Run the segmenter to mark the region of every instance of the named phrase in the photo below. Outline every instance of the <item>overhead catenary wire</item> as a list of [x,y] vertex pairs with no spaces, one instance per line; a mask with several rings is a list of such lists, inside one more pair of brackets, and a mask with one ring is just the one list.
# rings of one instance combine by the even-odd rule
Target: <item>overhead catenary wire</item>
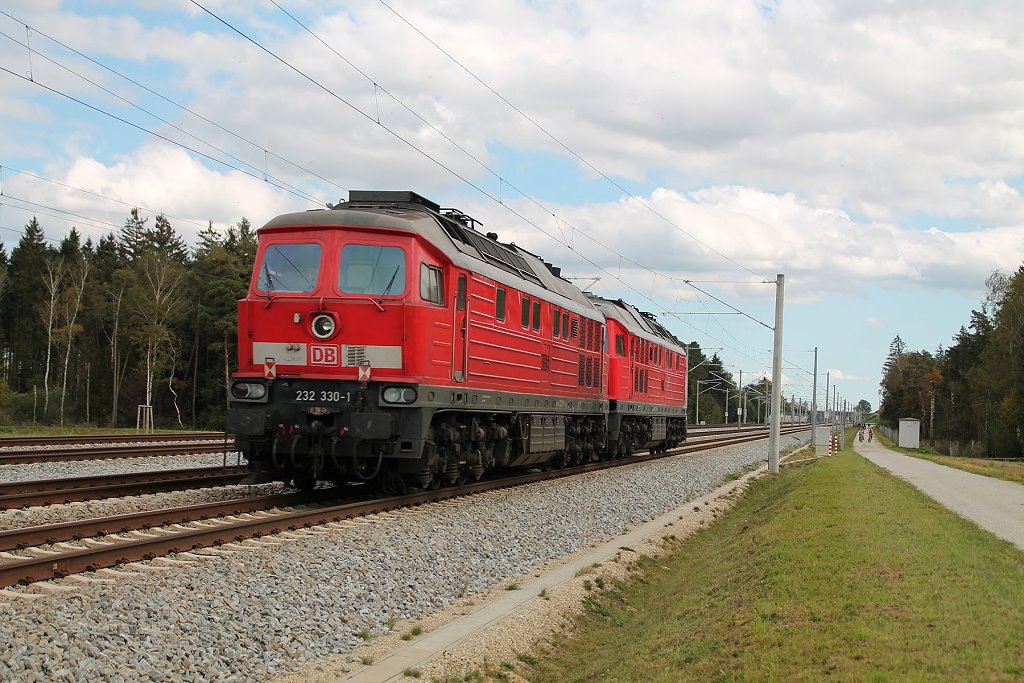
[[[267,149],[262,145],[228,128],[177,102],[140,82],[113,68],[85,54],[51,35],[23,22],[0,8],[0,14],[16,22],[23,24],[34,33],[44,37],[54,43],[108,72],[149,93],[167,103],[253,147],[271,157],[312,176],[345,192],[350,190],[332,180],[294,162]],[[43,54],[30,48],[29,57],[33,52]]]
[[[328,43],[315,32],[307,26],[292,14],[285,9],[275,0],[270,0],[270,2],[295,23],[353,69],[374,86],[375,94],[378,89],[396,102],[422,122],[433,130],[475,162],[498,179],[500,188],[503,184],[507,184],[521,196],[546,213],[550,214],[555,220],[556,225],[564,239],[559,240],[549,233],[542,231],[546,235],[568,247],[569,249],[579,253],[569,241],[565,239],[564,234],[561,229],[559,216],[530,196],[528,195],[491,168],[484,162],[478,158],[431,123],[379,84],[379,82],[356,65]],[[579,231],[582,235],[593,243],[605,249],[615,255],[619,256],[620,264],[623,259],[640,268],[650,273],[656,278],[660,276],[672,281],[681,281],[706,295],[711,297],[722,303],[722,300],[704,291],[692,284],[693,281],[674,277],[656,271],[643,264],[608,247],[604,244],[589,236],[583,231]],[[222,23],[230,28],[240,35],[259,47],[309,80],[313,81],[320,87],[334,94],[324,86],[296,68],[242,32],[238,29],[198,3],[196,0],[192,0],[192,2]],[[349,102],[345,101],[346,104],[367,118],[382,126],[380,121],[379,114],[375,117],[368,114]],[[738,314],[746,317],[769,329],[773,328],[735,307],[728,304],[725,304]],[[473,187],[501,205],[506,206],[501,195],[496,199],[492,196],[460,176],[459,177]],[[528,116],[509,102],[502,96],[481,81],[479,82],[493,92],[515,110],[533,122]],[[572,224],[562,219],[563,222],[570,226],[574,234],[578,231]],[[424,35],[424,37],[443,52],[445,51]],[[588,165],[594,170],[607,178],[607,176],[589,164]],[[424,153],[426,156],[440,165],[438,161],[428,154]],[[585,162],[581,157],[567,147],[566,149]],[[617,281],[626,284],[619,276],[613,276]],[[753,275],[760,277],[756,272],[744,268]],[[461,68],[466,69],[462,64],[452,58]],[[525,220],[523,216],[514,211],[512,212],[519,217]],[[627,192],[632,199],[639,201],[639,199]],[[533,226],[539,228],[533,221],[527,221]],[[765,284],[770,281],[763,280],[757,284]],[[649,301],[653,301],[649,296],[643,296]],[[607,270],[601,269],[606,273],[611,274]],[[698,240],[697,240],[703,246],[708,247]],[[591,261],[587,260],[593,265],[597,265]],[[468,74],[474,75],[467,69]],[[401,17],[405,21],[404,17]]]
[[[497,198],[488,191],[447,165],[435,158],[416,144],[407,139],[373,115],[361,110],[353,103],[310,76],[283,57],[265,46],[196,0],[189,0],[195,5],[215,19],[222,25],[258,48],[320,90],[322,90],[347,106],[351,111],[376,124],[391,135],[424,157],[461,180],[480,194],[502,206],[511,213],[541,232],[548,238],[565,246],[591,265],[610,276],[643,299],[654,303],[652,299],[632,285],[619,278],[571,245],[565,244],[539,225]],[[684,281],[654,270],[601,244],[584,232],[582,232],[587,239],[611,253],[621,257],[656,276],[660,275],[670,281]],[[774,329],[747,313],[739,311],[744,315],[768,330]],[[378,86],[376,81],[360,71],[359,73],[375,85],[375,93]],[[496,176],[502,179],[501,175],[490,169],[484,164],[474,159],[478,163]],[[538,203],[517,190],[525,197],[536,204]],[[757,272],[749,270],[753,275],[761,277]],[[688,287],[700,290],[691,284],[687,283]],[[558,219],[555,213],[551,211],[551,215]],[[751,359],[756,360],[751,356],[742,354]],[[576,228],[572,226],[574,234]],[[510,187],[515,187],[509,182]],[[572,225],[566,221],[566,225]]]
[[[77,187],[3,164],[0,164],[0,174],[5,169],[31,178],[79,192],[107,201],[142,210],[155,215],[163,215],[169,219],[194,225],[205,229],[208,224],[190,219],[184,218],[143,206],[139,203],[124,201],[82,188]],[[4,196],[2,189],[0,189],[0,196]]]
[[[515,215],[522,220],[527,224],[535,228],[540,232],[551,239],[562,244],[563,244],[576,253],[581,259],[590,264],[596,268],[600,271],[614,278],[618,281],[622,283],[627,289],[633,292],[645,300],[652,301],[651,297],[642,292],[635,287],[629,284],[623,280],[619,277],[614,276],[606,269],[598,265],[590,258],[580,252],[575,248],[573,244],[567,243],[564,237],[564,231],[562,234],[564,239],[559,240],[557,236],[553,235],[542,229],[533,221],[524,216],[520,213],[509,207],[505,204],[504,197],[500,197],[495,198],[489,193],[485,191],[478,187],[467,179],[462,177],[455,173],[449,168],[444,164],[431,157],[422,150],[419,149],[414,145],[405,140],[399,135],[383,124],[377,123],[383,128],[396,137],[401,140],[414,149],[423,154],[439,165],[455,175],[485,196],[491,199],[504,206],[508,209]],[[667,280],[675,282],[680,280],[679,278],[675,278],[670,276],[658,273],[654,271],[648,267],[634,260],[627,257],[624,257],[628,262],[642,269],[652,273],[656,279],[658,276],[665,277]],[[574,234],[578,232],[585,238],[589,240],[593,243],[613,253],[618,253],[613,250],[609,249],[604,245],[592,238],[583,231],[579,230],[568,222],[563,219],[562,222],[565,222],[567,226],[571,228]],[[265,48],[235,29],[215,15],[204,8],[198,3],[194,3],[209,14],[219,20],[230,28],[231,28],[248,40],[256,45],[276,58],[278,57]],[[508,183],[510,188],[520,193],[522,196],[531,201],[537,206],[541,206],[541,205],[524,193],[518,190],[515,186],[510,183]],[[561,233],[561,226],[559,222],[559,218],[553,211],[549,214],[554,217],[556,223]],[[366,114],[362,112],[357,108],[345,101],[343,98],[338,98],[350,106],[352,106],[355,110],[364,115]],[[504,184],[508,182],[508,181],[499,175],[497,175],[500,184]],[[752,317],[748,315],[747,317],[762,325],[771,329],[770,327]],[[706,296],[713,298],[718,298],[702,290],[698,290],[703,292]],[[196,150],[188,150],[206,157],[206,158],[210,158],[208,156],[204,155]],[[296,70],[301,75],[312,81],[311,79],[300,71]],[[390,96],[392,95],[382,88],[381,87],[381,91]],[[280,61],[285,64],[294,69],[290,64],[283,60]],[[692,282],[686,282],[687,286],[693,287]],[[368,119],[376,121],[373,116],[368,116]],[[453,144],[457,144],[446,136],[445,137]],[[214,161],[220,163],[225,163],[215,159],[211,159]],[[114,116],[115,119],[124,121],[118,117]],[[184,145],[180,145],[180,143],[174,143],[180,146],[186,147]],[[379,84],[375,83],[375,87],[380,87]],[[159,96],[159,93],[149,90]],[[249,173],[247,174],[256,177],[254,174]],[[128,122],[124,122],[130,125],[135,125]],[[274,4],[280,8],[280,6],[275,2]],[[426,123],[425,119],[418,117],[422,120]],[[232,164],[224,164],[230,167]],[[757,274],[750,271],[752,274],[757,275]],[[436,130],[436,127],[430,126]],[[147,131],[145,132],[151,133],[151,131]],[[242,170],[236,168],[235,170]],[[621,258],[622,256],[620,253],[619,255]],[[284,187],[279,189],[285,189]],[[208,121],[208,119],[203,119]],[[736,309],[737,311],[740,309]],[[727,330],[724,331],[728,332]]]
[[[511,213],[554,241],[564,244],[553,235],[512,207],[503,203],[491,193],[438,159],[382,122],[378,122],[374,116],[364,111],[348,100],[338,94],[224,19],[195,0],[189,0],[195,5],[230,30],[252,44],[295,73],[327,94],[336,99],[354,112],[377,125],[404,144],[463,182],[484,196],[502,206]],[[565,244],[586,262],[610,276],[614,277],[610,272],[583,254]],[[646,300],[652,300],[630,284],[615,278],[631,291]]]
[[324,206],[326,202],[280,185],[274,181],[264,178],[217,158],[134,123],[123,118],[57,89],[46,85],[36,80],[30,80],[5,67],[0,66],[0,70],[15,77],[26,81],[49,92],[77,103],[98,113],[102,114],[140,131],[146,133],[213,162],[227,167],[258,180],[262,181],[319,206]]
[[598,168],[567,145],[479,77],[407,19],[384,0],[377,1],[470,76],[568,153],[610,183],[627,196],[676,229],[705,248],[756,277],[768,279],[710,246],[662,214],[632,193],[602,170]]
[[[574,150],[486,82],[454,56],[431,38],[384,0],[378,0],[384,7],[482,86],[577,160],[599,175],[626,195],[665,222],[702,246],[736,266],[761,279],[762,283],[773,283],[774,281],[758,273],[712,247],[693,235],[645,202]],[[775,328],[743,312],[739,313],[768,329],[772,330]],[[685,282],[695,288],[692,281]],[[720,301],[716,296],[704,293]]]

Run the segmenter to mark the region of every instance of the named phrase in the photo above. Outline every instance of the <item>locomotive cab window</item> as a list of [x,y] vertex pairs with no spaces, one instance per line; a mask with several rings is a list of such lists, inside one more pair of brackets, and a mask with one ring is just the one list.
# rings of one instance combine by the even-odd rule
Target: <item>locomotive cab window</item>
[[257,269],[256,290],[272,294],[283,292],[294,293],[306,293],[314,291],[319,275],[321,256],[321,246],[317,244],[272,244],[267,247],[262,256],[262,260]]
[[521,326],[524,328],[529,328],[530,316],[530,298],[523,296],[521,302]]
[[620,356],[625,356],[625,338],[623,334],[617,334],[615,338],[616,350],[616,355]]
[[342,251],[338,286],[340,291],[347,294],[359,294],[379,296],[401,295],[405,290],[405,254],[401,248],[390,246],[355,244],[347,244]]
[[420,296],[422,300],[440,305],[444,305],[443,288],[443,272],[441,268],[427,265],[423,263],[420,270]]
[[562,314],[562,339],[568,339],[569,335],[569,318],[568,313],[563,311]]
[[558,338],[560,335],[560,329],[561,313],[558,309],[554,309],[553,314],[553,330],[552,334],[553,338]]
[[541,301],[533,301],[533,331],[536,332],[540,330],[541,322]]

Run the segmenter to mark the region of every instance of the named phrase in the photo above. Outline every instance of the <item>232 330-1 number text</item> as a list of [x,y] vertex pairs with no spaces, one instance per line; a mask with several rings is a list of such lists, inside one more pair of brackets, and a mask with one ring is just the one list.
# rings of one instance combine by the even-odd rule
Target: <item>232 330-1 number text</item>
[[336,402],[347,400],[347,393],[343,393],[339,391],[322,390],[318,391],[314,390],[296,390],[295,401],[313,401]]

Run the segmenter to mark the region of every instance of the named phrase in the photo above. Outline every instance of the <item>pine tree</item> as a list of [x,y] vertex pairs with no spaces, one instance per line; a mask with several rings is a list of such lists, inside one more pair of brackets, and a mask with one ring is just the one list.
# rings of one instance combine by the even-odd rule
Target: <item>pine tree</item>
[[146,252],[164,256],[180,264],[185,264],[188,260],[188,249],[183,239],[177,233],[165,215],[161,213],[156,218],[152,229],[145,231],[144,238]]
[[42,381],[45,344],[36,313],[44,295],[41,273],[45,272],[45,260],[52,251],[47,246],[43,230],[34,216],[27,225],[18,245],[12,250],[7,271],[7,290],[3,300],[5,304],[0,313],[0,327],[9,346],[10,372],[8,379],[10,388],[15,391],[31,391],[33,384]]
[[214,247],[222,244],[222,240],[220,234],[213,226],[212,221],[208,221],[208,226],[198,233],[198,237],[199,243],[195,251],[195,259],[197,262],[208,256]]
[[130,215],[121,229],[117,241],[119,248],[121,260],[125,262],[134,262],[145,252],[146,234],[145,225],[148,219],[139,217],[140,208],[135,207],[130,210]]
[[258,237],[247,218],[242,217],[236,226],[229,228],[227,237],[224,241],[224,245],[228,252],[235,256],[246,267],[251,267],[254,261],[258,241]]

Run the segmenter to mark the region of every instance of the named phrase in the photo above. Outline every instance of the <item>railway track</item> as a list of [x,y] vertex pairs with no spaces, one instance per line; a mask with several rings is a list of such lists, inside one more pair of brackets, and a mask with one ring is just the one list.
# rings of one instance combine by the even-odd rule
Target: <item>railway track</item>
[[42,505],[48,505],[123,496],[234,484],[241,480],[249,470],[245,465],[215,468],[198,468],[103,475],[72,478],[59,478],[16,482],[0,484],[0,510]]
[[[643,455],[561,469],[534,471],[506,478],[479,482],[456,488],[444,488],[376,499],[307,505],[309,498],[254,499],[121,516],[99,520],[87,520],[0,532],[0,543],[8,549],[0,551],[0,587],[24,584],[161,556],[220,545],[386,511],[594,471],[645,462],[649,460],[762,439],[768,435],[761,429],[751,433],[729,433],[718,439],[689,443],[665,453]],[[783,430],[784,434],[807,430],[805,425]],[[28,547],[39,542],[52,544],[48,547]],[[316,494],[329,497],[331,489]],[[223,506],[231,512],[218,511],[217,506]],[[100,538],[90,538],[98,533],[108,534]],[[9,551],[21,547],[20,555]],[[76,544],[69,543],[70,539],[82,539]]]
[[158,434],[126,434],[122,433],[112,434],[75,435],[19,436],[0,437],[0,448],[9,447],[42,447],[72,444],[104,444],[133,443],[187,441],[219,440],[223,442],[226,438],[230,443],[232,437],[223,432],[207,431],[200,432],[181,432]]
[[103,445],[53,449],[48,451],[46,447],[4,451],[0,451],[0,465],[74,461],[145,457],[153,457],[192,454],[234,453],[234,444],[229,442],[226,447],[223,441],[217,442],[206,441],[201,443],[138,446],[134,445],[117,446],[105,444]]

